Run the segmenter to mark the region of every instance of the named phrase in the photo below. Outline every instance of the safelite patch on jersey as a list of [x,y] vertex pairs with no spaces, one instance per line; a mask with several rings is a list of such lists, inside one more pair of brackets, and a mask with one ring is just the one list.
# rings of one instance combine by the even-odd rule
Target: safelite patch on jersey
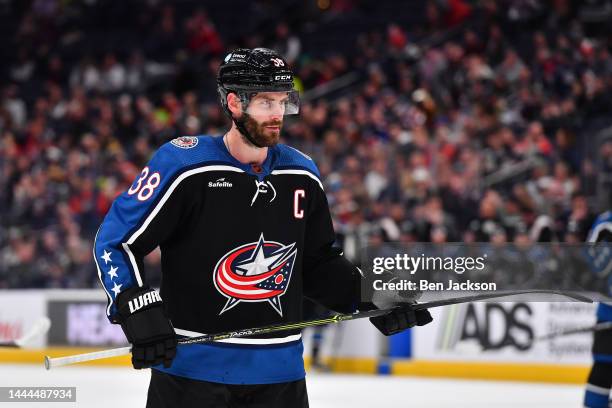
[[277,313],[282,316],[280,297],[285,294],[289,284],[297,252],[294,243],[287,245],[272,241],[266,241],[262,233],[258,241],[249,243],[230,250],[219,260],[215,267],[213,279],[216,289],[228,300],[219,315],[233,308],[241,302],[268,302]]
[[197,137],[189,136],[182,136],[171,140],[171,144],[183,149],[189,149],[195,147],[198,143],[198,139]]

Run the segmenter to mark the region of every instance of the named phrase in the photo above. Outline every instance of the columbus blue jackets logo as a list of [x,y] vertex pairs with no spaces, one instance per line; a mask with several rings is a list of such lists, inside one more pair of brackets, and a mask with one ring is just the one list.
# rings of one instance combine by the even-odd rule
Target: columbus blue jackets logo
[[194,147],[198,144],[198,140],[197,137],[189,136],[182,136],[184,137],[179,137],[172,140],[171,139],[171,144],[180,148],[185,149],[189,149]]
[[246,244],[232,250],[225,254],[216,264],[213,277],[215,286],[220,293],[227,298],[227,302],[219,313],[219,315],[236,306],[241,302],[268,302],[274,310],[282,316],[282,309],[280,301],[280,297],[285,294],[290,282],[292,272],[296,258],[297,250],[294,243],[287,245],[272,241],[266,241],[262,233],[258,241]]

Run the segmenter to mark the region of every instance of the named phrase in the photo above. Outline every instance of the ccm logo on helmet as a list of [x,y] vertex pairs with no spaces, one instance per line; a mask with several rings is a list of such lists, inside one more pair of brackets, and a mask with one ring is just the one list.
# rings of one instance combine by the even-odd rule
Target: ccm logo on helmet
[[146,306],[153,303],[158,302],[162,302],[162,300],[158,293],[154,289],[133,299],[128,302],[130,313],[133,313]]
[[290,80],[291,78],[291,76],[289,75],[277,75],[273,78],[276,80]]

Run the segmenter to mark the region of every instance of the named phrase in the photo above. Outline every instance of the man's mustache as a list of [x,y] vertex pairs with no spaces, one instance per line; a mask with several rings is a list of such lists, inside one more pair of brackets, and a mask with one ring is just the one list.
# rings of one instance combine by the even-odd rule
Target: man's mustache
[[272,121],[268,122],[264,122],[261,126],[265,127],[268,126],[280,126],[282,125],[282,121]]

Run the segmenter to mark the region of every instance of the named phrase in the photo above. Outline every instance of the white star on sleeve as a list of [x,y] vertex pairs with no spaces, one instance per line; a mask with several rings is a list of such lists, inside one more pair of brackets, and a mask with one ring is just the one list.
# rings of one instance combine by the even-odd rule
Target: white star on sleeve
[[108,276],[109,274],[111,281],[114,277],[118,277],[118,276],[116,272],[118,269],[118,267],[115,267],[111,265],[111,269],[108,272]]
[[103,253],[102,259],[104,259],[105,263],[106,264],[111,261],[111,256],[112,252],[107,252],[109,251],[104,250],[104,255]]
[[117,283],[114,283],[114,287],[111,289],[114,293],[116,298],[119,293],[120,293],[120,289],[122,285],[122,284],[117,285]]

